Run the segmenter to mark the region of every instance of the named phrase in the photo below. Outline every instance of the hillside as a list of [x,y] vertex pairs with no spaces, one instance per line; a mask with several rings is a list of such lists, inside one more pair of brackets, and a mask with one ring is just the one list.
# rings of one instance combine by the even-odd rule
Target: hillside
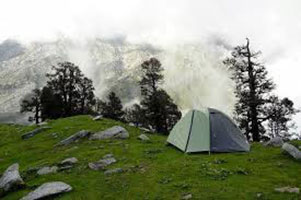
[[[192,194],[192,199],[300,199],[300,194],[279,193],[274,192],[274,188],[288,186],[301,187],[301,163],[294,160],[287,155],[283,154],[279,148],[267,148],[257,143],[252,145],[250,153],[239,153],[185,154],[170,146],[165,145],[166,136],[145,133],[150,137],[151,142],[143,142],[137,139],[142,130],[115,121],[104,119],[100,121],[94,121],[88,116],[78,116],[51,121],[48,124],[51,128],[27,140],[22,140],[21,135],[36,128],[35,126],[5,125],[0,125],[0,174],[4,172],[7,167],[16,162],[20,164],[21,175],[26,183],[26,188],[9,194],[1,199],[6,200],[19,199],[43,183],[50,181],[62,181],[74,187],[71,192],[57,196],[56,199],[74,200],[83,199],[180,199],[186,194]],[[130,139],[118,140],[92,141],[84,139],[74,144],[60,147],[53,147],[60,141],[80,130],[90,130],[94,132],[107,129],[115,125],[121,125],[129,131]],[[79,161],[74,168],[56,173],[39,176],[29,172],[33,167],[50,166],[54,165],[69,157],[76,157]],[[121,167],[125,172],[105,176],[103,171],[93,171],[88,167],[88,163],[97,161],[109,152],[113,154],[117,162],[109,166],[110,169]]]
[[[69,61],[74,63],[79,66],[85,76],[92,79],[95,90],[95,95],[101,99],[105,97],[110,91],[114,91],[121,99],[124,105],[130,105],[138,100],[140,96],[140,88],[137,82],[141,75],[140,64],[151,57],[156,57],[161,61],[164,68],[164,82],[163,86],[182,110],[189,109],[196,106],[206,106],[215,107],[229,114],[232,113],[235,100],[233,92],[233,84],[226,67],[220,64],[226,51],[222,46],[214,45],[207,47],[200,43],[194,44],[177,45],[164,49],[149,44],[141,43],[132,43],[120,38],[107,39],[97,38],[92,38],[82,43],[81,42],[63,37],[60,37],[53,41],[43,42],[31,42],[23,45],[21,41],[6,41],[0,44],[0,118],[0,122],[10,122],[23,121],[28,118],[17,114],[20,110],[20,100],[28,93],[34,89],[44,87],[47,81],[45,74],[51,72],[51,67],[60,62]],[[5,118],[1,117],[8,115],[10,116]]]

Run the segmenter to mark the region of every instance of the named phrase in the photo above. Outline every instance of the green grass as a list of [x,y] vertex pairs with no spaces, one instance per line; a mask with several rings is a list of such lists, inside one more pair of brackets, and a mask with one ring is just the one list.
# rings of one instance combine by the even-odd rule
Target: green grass
[[[18,199],[25,195],[36,187],[48,181],[63,181],[73,186],[73,191],[56,197],[56,199],[74,200],[99,199],[179,199],[187,193],[191,193],[194,199],[258,199],[257,194],[262,193],[261,199],[301,199],[300,195],[274,192],[274,187],[292,186],[301,187],[301,162],[295,161],[287,155],[283,154],[280,148],[267,148],[259,144],[252,144],[251,153],[218,153],[185,154],[170,146],[166,146],[166,136],[154,134],[148,134],[152,142],[148,143],[142,142],[136,138],[141,132],[140,130],[112,120],[92,121],[89,116],[78,116],[74,117],[56,120],[49,122],[50,129],[43,132],[28,140],[22,140],[21,135],[37,127],[34,126],[0,125],[0,174],[4,172],[7,167],[16,162],[20,163],[20,172],[26,183],[26,188],[9,194],[1,199],[6,200]],[[77,143],[62,147],[54,147],[59,141],[82,129],[94,131],[104,130],[114,125],[122,125],[130,132],[130,138],[126,140],[91,141],[84,139]],[[41,166],[54,165],[66,158],[75,156],[80,162],[70,170],[42,176],[28,173],[28,169]],[[110,169],[120,167],[126,170],[126,172],[105,177],[103,171],[94,171],[88,168],[88,163],[99,160],[104,154],[113,153],[118,162],[109,166]],[[56,139],[52,133],[57,133]]]

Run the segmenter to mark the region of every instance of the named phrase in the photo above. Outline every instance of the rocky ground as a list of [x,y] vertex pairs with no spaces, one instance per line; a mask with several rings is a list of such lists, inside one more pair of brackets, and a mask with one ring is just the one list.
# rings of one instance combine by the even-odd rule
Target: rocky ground
[[250,153],[211,153],[185,154],[171,146],[166,145],[166,136],[151,133],[116,121],[99,118],[94,120],[89,116],[77,116],[69,118],[51,121],[40,126],[0,125],[0,191],[1,199],[7,200],[16,199],[30,200],[48,197],[59,199],[196,199],[299,199],[301,184],[301,164],[299,150],[301,141],[291,141],[292,146],[278,139],[264,145],[257,143],[252,144]]

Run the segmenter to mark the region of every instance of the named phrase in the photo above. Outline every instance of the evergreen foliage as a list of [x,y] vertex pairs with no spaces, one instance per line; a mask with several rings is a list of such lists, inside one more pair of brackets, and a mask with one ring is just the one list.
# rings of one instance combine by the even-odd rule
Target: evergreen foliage
[[95,103],[94,89],[92,81],[83,75],[79,67],[70,62],[57,63],[59,64],[57,66],[53,66],[53,72],[46,75],[49,79],[46,86],[42,90],[36,89],[28,96],[21,102],[21,112],[33,112],[36,114],[33,118],[38,124],[40,117],[43,121],[46,119],[56,119],[60,117],[66,117],[75,115],[80,114],[88,114],[93,112],[93,106]]
[[251,50],[249,40],[247,37],[247,44],[235,47],[230,58],[225,59],[224,62],[229,67],[233,74],[232,78],[236,84],[236,96],[238,100],[235,106],[235,118],[238,122],[240,127],[245,133],[248,139],[252,139],[254,141],[260,141],[264,136],[266,132],[265,122],[268,124],[269,133],[270,137],[279,136],[281,131],[288,131],[289,127],[288,122],[292,119],[292,115],[296,114],[297,110],[293,106],[293,102],[287,98],[281,100],[277,97],[272,95],[271,93],[275,87],[275,85],[272,80],[268,77],[268,73],[264,65],[258,61],[261,54],[260,51],[255,52]]
[[37,124],[40,122],[41,116],[41,106],[42,108],[41,101],[41,90],[37,89],[34,89],[31,93],[27,94],[21,101],[20,107],[21,106],[20,112],[22,113],[27,112],[31,112],[35,115],[29,117],[29,121],[35,121],[36,125]]
[[155,58],[152,58],[140,64],[143,72],[143,77],[139,83],[141,88],[141,92],[142,98],[141,105],[144,115],[144,126],[155,130],[160,133],[167,134],[181,117],[181,113],[178,109],[177,105],[173,103],[173,101],[170,97],[164,90],[158,87],[163,83],[164,76],[162,74],[163,69],[161,65],[160,61]]
[[269,102],[265,108],[266,116],[268,116],[268,132],[269,136],[274,137],[280,137],[287,138],[291,136],[288,132],[289,128],[294,127],[294,123],[288,123],[292,120],[292,116],[298,112],[300,111],[296,109],[295,110],[293,101],[287,98],[279,99],[279,97],[273,95],[272,97],[271,95]]
[[108,102],[100,102],[101,113],[103,116],[104,117],[116,120],[122,121],[125,113],[123,110],[123,107],[121,101],[117,95],[113,92],[110,92],[108,96],[107,97]]

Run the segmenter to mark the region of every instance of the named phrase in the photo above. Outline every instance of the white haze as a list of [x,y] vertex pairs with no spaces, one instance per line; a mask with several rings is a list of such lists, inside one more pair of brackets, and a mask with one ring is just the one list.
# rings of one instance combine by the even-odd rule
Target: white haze
[[[166,88],[176,97],[183,107],[197,106],[201,104],[222,107],[226,110],[232,109],[233,103],[232,85],[225,73],[219,66],[220,58],[224,51],[230,47],[244,42],[245,37],[249,37],[254,48],[263,51],[263,59],[272,77],[278,86],[276,92],[282,97],[287,96],[295,101],[297,107],[301,107],[301,92],[295,87],[301,84],[300,80],[301,52],[301,0],[230,0],[226,1],[214,0],[210,1],[202,0],[154,0],[150,1],[134,0],[83,0],[9,0],[0,2],[0,42],[8,38],[18,39],[24,42],[56,40],[57,37],[62,35],[83,44],[79,50],[71,49],[69,53],[74,61],[87,68],[82,69],[87,73],[93,73],[89,56],[85,51],[86,40],[97,37],[106,38],[125,36],[127,41],[133,43],[149,43],[166,50],[166,56],[161,57],[166,70]],[[185,70],[185,56],[199,59],[193,61],[200,73],[196,73],[191,69]],[[186,53],[182,47],[192,43],[201,44],[198,52]],[[301,117],[296,117],[297,123],[301,127]],[[180,73],[180,78],[173,78]],[[185,84],[192,85],[184,88]],[[204,91],[200,95],[198,91]],[[220,51],[221,46],[225,49]],[[192,80],[185,78],[189,76]],[[183,63],[182,68],[179,63]],[[187,98],[184,103],[183,98]]]
[[[149,53],[143,54],[138,51],[137,54],[128,55],[129,50],[126,48],[135,49],[135,47],[126,47],[132,43],[123,42],[117,49],[120,53],[122,64],[129,74],[135,73],[135,71],[143,61],[151,57],[156,57],[161,61],[164,68],[164,73],[165,79],[162,87],[168,92],[183,111],[194,108],[209,107],[215,107],[231,115],[233,110],[233,106],[235,102],[233,82],[230,77],[226,67],[221,64],[227,50],[223,46],[213,45],[206,45],[201,43],[187,44],[173,44],[161,46],[146,46],[146,48],[152,48],[156,49],[155,53]],[[120,78],[113,73],[115,72],[106,71],[104,64],[107,60],[112,60],[111,56],[105,52],[110,51],[109,47],[97,52],[97,54],[103,54],[98,57],[92,54],[91,40],[84,42],[76,43],[70,42],[67,46],[67,52],[70,60],[80,66],[83,72],[94,81],[97,96],[103,98],[111,86],[111,82],[106,81],[111,78],[116,79]],[[140,99],[137,97],[123,103],[130,105]],[[102,69],[95,74],[95,68],[100,68]],[[133,75],[134,79],[139,80],[138,75]],[[126,85],[123,87],[136,87]]]

